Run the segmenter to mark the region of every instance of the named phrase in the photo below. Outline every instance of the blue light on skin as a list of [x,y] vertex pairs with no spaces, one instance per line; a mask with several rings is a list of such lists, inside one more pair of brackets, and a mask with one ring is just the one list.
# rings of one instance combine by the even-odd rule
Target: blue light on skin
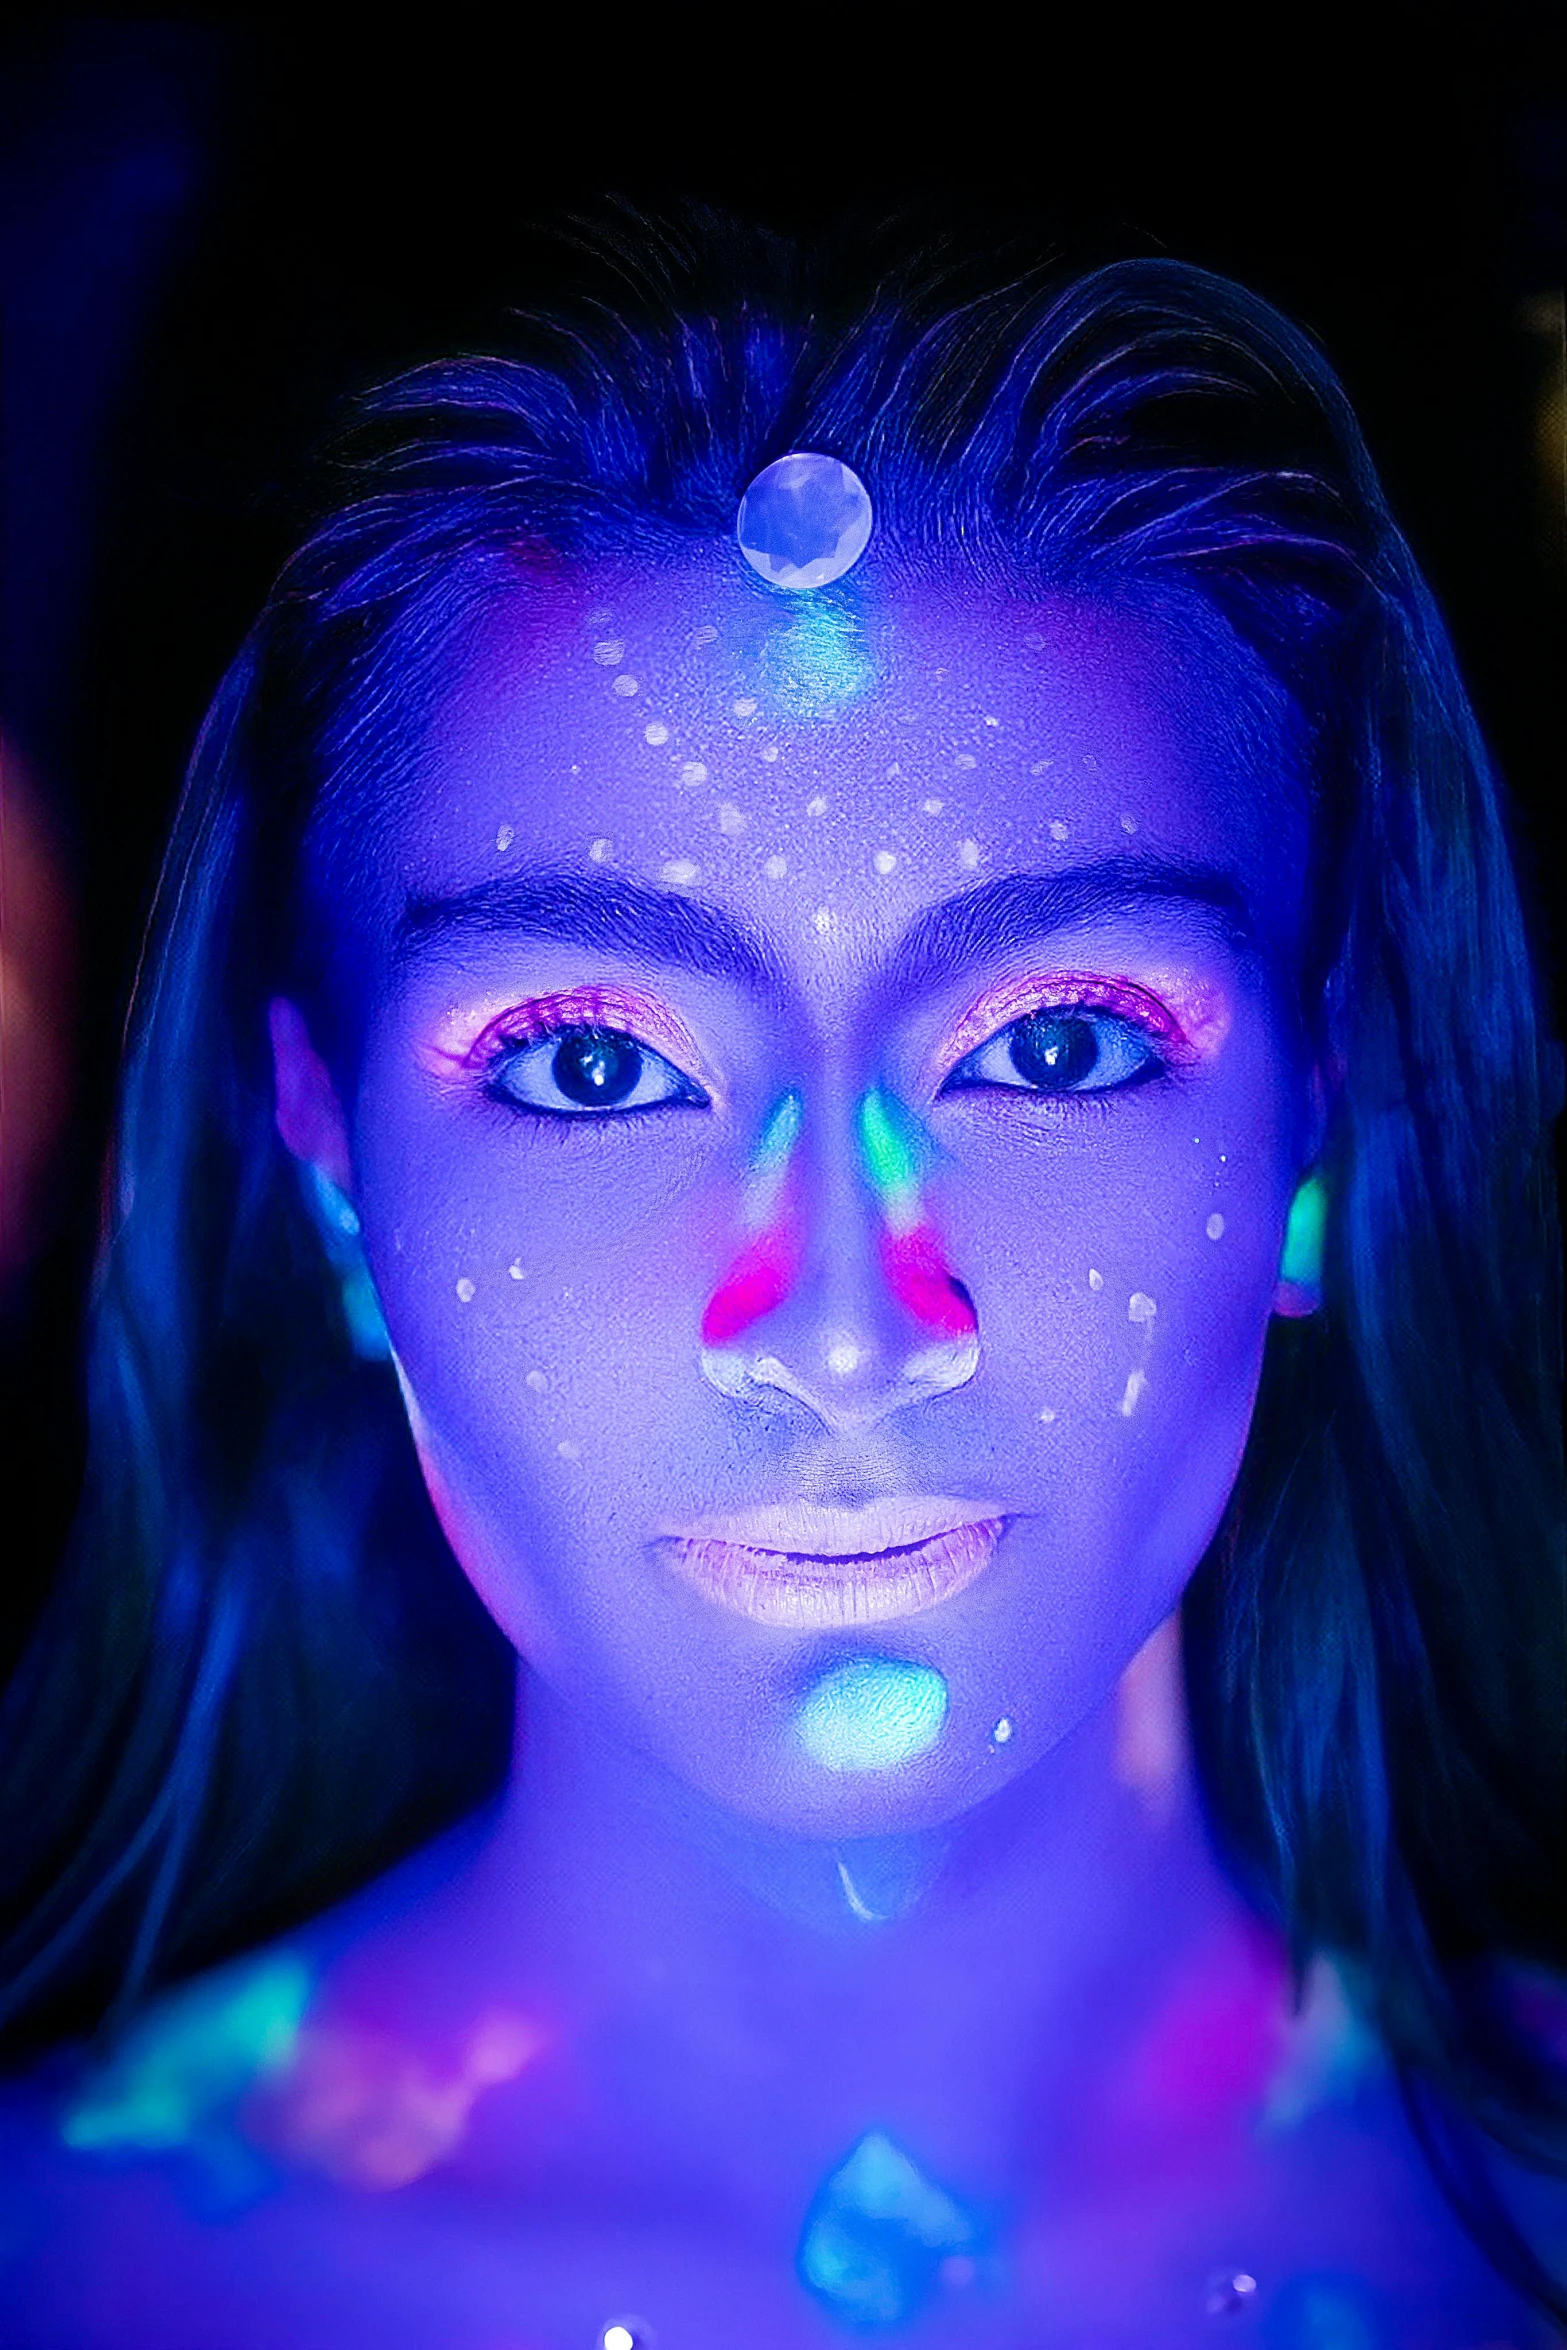
[[789,627],[771,633],[763,646],[759,663],[769,705],[780,714],[809,722],[829,718],[876,682],[876,673],[868,653],[863,627],[853,612],[842,605],[808,597],[791,611]]
[[939,1739],[948,1709],[947,1681],[929,1666],[888,1658],[860,1658],[830,1669],[813,1684],[796,1718],[796,1733],[807,1754],[823,1768],[839,1772],[872,1772],[892,1769],[929,1751]]

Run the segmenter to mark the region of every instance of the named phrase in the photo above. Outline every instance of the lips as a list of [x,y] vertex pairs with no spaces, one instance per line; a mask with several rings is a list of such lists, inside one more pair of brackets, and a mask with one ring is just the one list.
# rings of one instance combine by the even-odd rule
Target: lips
[[758,1622],[796,1630],[880,1623],[918,1613],[952,1597],[973,1582],[989,1564],[1007,1518],[995,1505],[925,1496],[881,1498],[852,1509],[802,1502],[769,1505],[657,1531],[658,1548],[677,1574],[705,1598]]

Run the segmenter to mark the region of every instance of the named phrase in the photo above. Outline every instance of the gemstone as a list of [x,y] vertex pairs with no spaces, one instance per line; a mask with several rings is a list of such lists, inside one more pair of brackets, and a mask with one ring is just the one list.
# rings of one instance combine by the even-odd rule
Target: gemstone
[[793,452],[775,461],[756,476],[741,499],[736,521],[736,538],[747,563],[772,585],[795,593],[818,589],[843,577],[861,557],[871,535],[873,516],[870,498],[858,475],[837,459],[814,452]]
[[876,2130],[866,2134],[820,2188],[808,2214],[797,2257],[800,2280],[841,2322],[866,2327],[902,2325],[919,2313],[944,2288],[971,2285],[977,2274],[976,2252],[982,2249],[983,2233],[974,2215],[944,2190],[931,2183],[890,2137]]

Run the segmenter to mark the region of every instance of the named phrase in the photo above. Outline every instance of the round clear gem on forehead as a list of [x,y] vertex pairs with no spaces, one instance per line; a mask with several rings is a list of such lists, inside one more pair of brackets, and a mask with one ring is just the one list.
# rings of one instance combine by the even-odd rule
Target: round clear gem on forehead
[[771,585],[794,593],[818,589],[843,577],[861,557],[871,536],[873,516],[869,495],[859,477],[839,460],[816,452],[792,452],[761,470],[742,497],[736,520],[736,539],[747,564]]

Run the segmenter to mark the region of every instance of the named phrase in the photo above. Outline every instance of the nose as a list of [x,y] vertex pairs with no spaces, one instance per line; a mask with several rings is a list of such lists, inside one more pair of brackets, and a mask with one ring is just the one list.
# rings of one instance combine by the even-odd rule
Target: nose
[[879,1089],[855,1104],[851,1132],[807,1134],[799,1095],[788,1095],[767,1123],[753,1166],[743,1215],[749,1235],[708,1305],[702,1329],[704,1374],[720,1392],[776,1411],[802,1405],[833,1435],[860,1434],[906,1406],[955,1390],[974,1376],[980,1359],[977,1319],[970,1294],[952,1270],[924,1203],[921,1171],[928,1147],[914,1118]]

